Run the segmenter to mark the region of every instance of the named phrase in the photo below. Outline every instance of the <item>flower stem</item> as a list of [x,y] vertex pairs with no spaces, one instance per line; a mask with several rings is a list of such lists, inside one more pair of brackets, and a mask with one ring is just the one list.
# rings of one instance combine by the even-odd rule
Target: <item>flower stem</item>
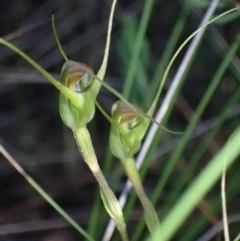
[[121,160],[127,175],[131,182],[136,192],[144,210],[144,215],[146,223],[150,233],[153,234],[153,233],[159,225],[159,220],[156,212],[151,202],[147,196],[142,185],[138,170],[137,169],[135,161],[133,157],[129,157],[124,160]]
[[123,241],[128,241],[128,237],[126,229],[126,225],[124,219],[122,211],[118,202],[114,194],[110,188],[98,164],[98,163],[92,144],[90,135],[86,127],[82,127],[77,129],[73,131],[78,147],[82,155],[84,160],[89,167],[92,173],[96,179],[100,187],[101,195],[102,198],[106,209],[114,221]]

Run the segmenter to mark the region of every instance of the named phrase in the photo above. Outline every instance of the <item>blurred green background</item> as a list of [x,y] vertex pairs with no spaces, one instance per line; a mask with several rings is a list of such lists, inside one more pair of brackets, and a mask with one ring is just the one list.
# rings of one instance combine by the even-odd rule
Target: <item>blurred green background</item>
[[[84,227],[88,230],[90,217],[97,198],[97,186],[91,173],[83,162],[72,137],[72,133],[63,125],[58,112],[58,91],[53,87],[35,70],[15,53],[1,45],[0,50],[0,142],[36,181],[67,211]],[[69,59],[85,63],[97,72],[102,60],[111,0],[33,0],[0,0],[0,36],[10,41],[26,53],[58,79],[64,61],[57,47],[51,26],[51,14],[55,14],[55,23],[62,46]],[[129,100],[140,105],[145,111],[149,107],[169,58],[186,38],[197,29],[203,16],[211,1],[189,0],[173,0],[167,1],[155,0],[144,37],[140,56],[137,61],[137,68],[129,95]],[[189,141],[156,205],[161,217],[169,210],[174,202],[201,169],[226,141],[228,136],[239,124],[239,98],[229,104],[224,124],[215,125],[216,130],[211,139],[208,134],[214,132],[213,123],[217,122],[227,103],[239,85],[240,75],[239,49],[235,57],[222,77],[209,103],[200,118],[198,132],[205,131]],[[50,241],[61,240],[83,240],[25,181],[1,156],[0,159],[0,241],[41,240]],[[168,120],[163,124],[173,131],[184,131],[196,108],[204,95],[209,84],[226,54],[228,47],[232,45],[239,30],[239,12],[209,27],[188,71],[185,81],[175,103]],[[109,61],[105,81],[120,92],[122,92],[134,46],[136,42],[139,25],[146,1],[140,0],[119,0],[115,12]],[[120,194],[126,178],[118,161],[111,162],[108,153],[109,124],[97,110],[94,120],[89,125],[95,149],[101,166],[105,168],[106,177],[116,194]],[[161,131],[147,159],[149,167],[144,185],[148,194],[152,194],[165,165],[181,137]],[[187,239],[184,235],[185,230],[181,229],[173,240],[191,240],[195,240],[208,229],[221,220],[221,211],[215,200],[220,198],[218,183],[184,225],[189,230],[193,221],[204,219],[197,230]],[[229,215],[240,214],[240,188],[238,176],[240,165],[237,161],[229,171]],[[132,209],[128,224],[129,234],[134,234],[135,227],[142,216],[142,209],[137,201]],[[97,227],[93,236],[99,241],[107,221],[104,208],[100,204],[99,211],[95,219]],[[116,98],[103,87],[97,99],[108,112]],[[160,104],[184,55],[184,50],[174,64],[158,104]],[[233,7],[233,2],[225,0],[220,3],[215,15]],[[189,161],[199,149],[203,149],[189,175],[185,178],[189,170]],[[239,223],[232,226],[233,238],[239,231]],[[183,179],[183,186],[177,188],[176,183]],[[147,233],[145,228],[142,237],[136,240],[143,240]],[[220,235],[210,240],[222,240]]]

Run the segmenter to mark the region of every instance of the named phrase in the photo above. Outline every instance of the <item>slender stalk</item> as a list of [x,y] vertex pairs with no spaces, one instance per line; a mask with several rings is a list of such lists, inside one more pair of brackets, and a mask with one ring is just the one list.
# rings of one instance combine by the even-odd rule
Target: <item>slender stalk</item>
[[0,145],[0,152],[8,161],[15,169],[19,174],[23,176],[26,181],[46,200],[61,216],[89,241],[94,241],[94,239],[88,235],[88,233],[83,230],[71,217],[43,190],[35,181],[32,177],[28,175],[25,171],[16,161],[5,149],[4,147]]
[[144,211],[144,215],[147,226],[151,234],[153,234],[153,233],[159,225],[159,222],[157,214],[151,202],[147,196],[142,185],[139,173],[137,169],[136,164],[134,158],[130,157],[122,161],[123,165],[127,175],[131,182],[134,188],[143,207]]
[[[208,219],[204,216],[200,216],[194,220],[194,226],[192,223],[192,228],[188,232],[183,234],[184,235],[179,236],[179,241],[207,241],[214,240],[214,239],[218,234],[222,233],[223,227],[223,220],[221,220],[213,226],[209,227],[209,223]],[[237,175],[230,175],[228,181],[230,187],[234,187],[227,190],[227,194],[230,202],[234,198],[239,196],[239,187],[235,188],[235,184],[239,182],[239,178],[238,171],[237,168],[233,173]],[[221,207],[221,199],[217,196],[210,201],[210,205],[212,210],[212,213],[217,215],[220,211]],[[228,216],[228,223],[229,225],[240,221],[240,213],[236,213]],[[201,230],[206,230],[203,234]],[[233,240],[236,241],[238,240]]]
[[120,234],[123,241],[128,241],[128,237],[125,223],[122,211],[118,202],[114,194],[110,188],[104,176],[103,175],[98,163],[92,144],[91,140],[90,135],[86,127],[82,127],[84,128],[80,128],[73,131],[76,142],[82,155],[84,160],[89,167],[97,181],[100,187],[102,199],[103,199],[104,205],[107,210],[109,214],[113,219]]
[[225,241],[230,241],[229,228],[228,228],[227,211],[226,194],[225,188],[226,178],[226,159],[224,159],[223,162],[223,169],[221,181],[221,191],[222,205],[223,221],[224,235]]

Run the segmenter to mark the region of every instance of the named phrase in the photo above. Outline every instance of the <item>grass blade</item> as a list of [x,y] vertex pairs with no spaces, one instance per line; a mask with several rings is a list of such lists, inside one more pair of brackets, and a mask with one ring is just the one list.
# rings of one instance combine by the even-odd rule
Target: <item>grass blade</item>
[[172,209],[162,223],[161,228],[156,231],[153,237],[152,241],[165,241],[170,240],[174,233],[180,226],[195,207],[201,199],[210,189],[213,185],[219,178],[222,172],[222,165],[224,158],[228,157],[226,164],[226,168],[232,164],[240,153],[239,145],[240,139],[240,127],[234,133],[232,137],[215,157],[211,161],[182,196],[179,199],[176,205]]
[[94,241],[94,239],[90,236],[89,236],[87,232],[82,228],[56,203],[40,186],[36,183],[34,179],[31,178],[15,160],[5,149],[1,144],[0,147],[0,152],[8,161],[15,169],[19,174],[23,176],[28,183],[48,202],[66,221],[70,224],[82,235],[88,240],[90,241]]

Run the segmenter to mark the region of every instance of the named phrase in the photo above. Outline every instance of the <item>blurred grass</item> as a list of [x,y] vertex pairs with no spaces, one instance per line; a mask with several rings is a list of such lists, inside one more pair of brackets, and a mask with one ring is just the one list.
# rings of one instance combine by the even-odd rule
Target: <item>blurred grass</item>
[[[181,195],[226,142],[231,133],[239,124],[239,115],[230,115],[239,102],[239,60],[231,62],[239,56],[239,49],[235,49],[236,53],[231,52],[231,58],[227,59],[227,48],[223,48],[220,37],[226,41],[231,48],[235,48],[234,40],[239,30],[238,19],[213,26],[219,35],[213,35],[211,28],[207,32],[183,78],[182,83],[170,105],[162,124],[174,130],[184,130],[190,122],[185,136],[173,136],[159,129],[140,172],[148,194],[152,196],[161,219],[164,220]],[[76,153],[70,159],[68,149],[75,153],[70,144],[67,148],[68,140],[63,141],[63,133],[57,109],[58,97],[54,89],[49,86],[41,85],[32,79],[32,84],[22,84],[21,93],[16,84],[8,84],[8,80],[13,79],[16,83],[32,70],[11,52],[0,45],[1,109],[1,139],[3,144],[10,148],[12,154],[42,183],[52,192],[58,185],[59,193],[56,197],[62,206],[73,213],[80,207],[95,211],[90,219],[82,220],[82,224],[89,227],[88,231],[96,240],[100,240],[107,221],[107,217],[100,201],[99,194],[94,194],[96,187],[91,176],[79,160],[81,156]],[[119,1],[116,12],[109,64],[106,81],[118,90],[124,90],[125,95],[132,101],[144,108],[148,108],[156,90],[166,65],[176,49],[187,36],[196,29],[209,1],[205,1],[206,5],[200,5],[202,1],[179,1],[170,3],[159,1],[132,1],[131,4],[125,1]],[[46,1],[42,4],[32,3],[29,7],[26,1],[21,1],[22,6],[6,28],[6,16],[1,15],[0,20],[1,36],[31,24],[45,22],[40,26],[13,39],[13,43],[17,45],[53,74],[59,75],[63,61],[54,41],[50,23],[45,23],[53,12],[58,16],[56,22],[59,35],[65,51],[70,58],[87,63],[97,70],[102,57],[105,40],[106,26],[109,9],[106,3],[92,0],[91,4],[87,1],[72,1],[62,6],[60,2]],[[204,199],[207,204],[206,210],[210,212],[209,216],[198,209],[194,210],[172,240],[195,240],[211,226],[213,217],[221,221],[221,210],[220,189],[217,184]],[[122,176],[119,163],[113,161],[108,151],[105,155],[108,144],[108,123],[97,113],[96,119],[91,126],[94,143],[99,159],[111,186],[115,187],[116,193],[120,193],[124,180]],[[15,174],[1,160],[0,167],[0,188],[5,193],[0,204],[0,210],[6,210],[19,204],[17,211],[7,223],[14,223],[25,220],[21,206],[26,201],[34,197],[25,184],[21,184],[21,192],[17,190],[14,180]],[[137,201],[135,194],[131,194],[124,212],[129,221],[129,232],[133,235],[131,239],[137,241],[144,240],[148,235],[145,225],[141,220],[142,213]],[[240,201],[238,178],[239,161],[227,172],[227,195],[229,215],[239,212],[239,207],[236,203]],[[192,140],[190,135],[197,125],[214,117],[217,125],[204,134]],[[154,155],[163,145],[177,139],[176,149],[161,156]],[[109,112],[110,104],[115,98],[103,89],[98,99]],[[46,216],[47,207],[43,204],[35,207],[38,218],[55,217],[50,210]],[[183,55],[182,53],[174,65],[165,88],[166,93],[172,77],[180,62]],[[219,13],[232,7],[232,3],[225,1],[217,11]],[[236,237],[238,233],[236,226],[230,226],[231,237]],[[33,211],[26,208],[27,218],[31,219]],[[25,233],[26,237],[32,237],[37,240],[37,234]],[[8,5],[13,12],[18,10],[9,1]],[[49,231],[42,231],[46,238],[53,234]],[[208,85],[214,81],[214,75],[216,81],[210,92]],[[188,104],[181,108],[181,97]],[[13,76],[15,70],[21,70],[18,76]],[[163,179],[168,173],[172,169],[170,178]],[[36,162],[31,161],[32,155],[36,156]],[[138,33],[140,24],[144,24],[142,30]],[[22,235],[13,235],[17,240]],[[201,102],[208,96],[208,102]],[[117,234],[111,240],[118,240]],[[75,171],[68,167],[73,164]],[[224,66],[219,64],[225,60]],[[161,95],[159,103],[164,99]],[[50,153],[56,153],[57,158]],[[127,84],[123,85],[125,79]],[[44,99],[48,100],[45,104]]]

